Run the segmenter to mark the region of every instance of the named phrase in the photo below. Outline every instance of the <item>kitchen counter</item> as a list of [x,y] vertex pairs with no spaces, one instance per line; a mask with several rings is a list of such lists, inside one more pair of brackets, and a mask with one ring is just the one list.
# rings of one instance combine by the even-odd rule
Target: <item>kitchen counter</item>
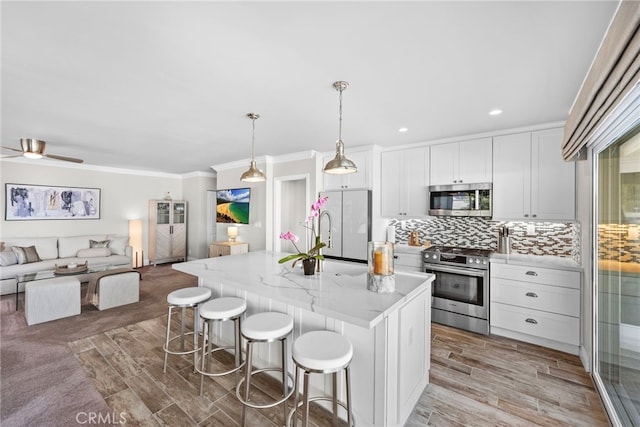
[[301,262],[296,263],[296,268],[291,267],[292,261],[279,265],[278,260],[287,254],[275,253],[268,251],[256,251],[231,257],[219,257],[174,264],[172,268],[199,277],[208,287],[225,286],[233,286],[248,292],[273,299],[292,306],[320,314],[364,328],[371,329],[382,321],[391,313],[418,294],[430,289],[434,276],[430,274],[415,272],[395,272],[396,291],[388,294],[380,294],[367,290],[367,265],[363,264],[333,260],[324,260],[323,271],[310,276],[302,275]]
[[[244,298],[247,302],[247,315],[259,312],[274,311],[289,313],[294,319],[293,339],[310,330],[328,329],[342,334],[352,342],[354,349],[351,371],[353,408],[358,424],[372,426],[397,426],[405,423],[427,384],[430,364],[431,285],[434,275],[417,272],[395,272],[396,291],[388,294],[380,294],[367,290],[367,265],[333,260],[323,261],[323,271],[311,276],[304,276],[298,262],[293,269],[290,262],[279,264],[278,260],[287,254],[265,251],[256,251],[245,254],[192,261],[173,265],[174,269],[197,276],[199,285],[211,288],[214,297],[235,296]],[[260,351],[254,357],[254,363],[261,368],[272,364],[271,359],[277,356],[273,351]],[[331,393],[331,381],[310,381],[315,393]],[[232,343],[232,330],[222,329],[221,346]],[[339,395],[344,396],[343,383]]]
[[551,268],[559,268],[574,271],[582,271],[582,266],[570,258],[551,256],[524,255],[515,253],[507,254],[493,253],[489,262],[496,263],[530,266],[535,266]]

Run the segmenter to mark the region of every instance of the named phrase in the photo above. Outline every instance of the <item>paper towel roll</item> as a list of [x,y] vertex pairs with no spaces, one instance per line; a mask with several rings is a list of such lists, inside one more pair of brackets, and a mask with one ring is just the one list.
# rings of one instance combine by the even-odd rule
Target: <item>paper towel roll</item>
[[395,226],[391,225],[387,227],[387,241],[390,242],[395,243]]

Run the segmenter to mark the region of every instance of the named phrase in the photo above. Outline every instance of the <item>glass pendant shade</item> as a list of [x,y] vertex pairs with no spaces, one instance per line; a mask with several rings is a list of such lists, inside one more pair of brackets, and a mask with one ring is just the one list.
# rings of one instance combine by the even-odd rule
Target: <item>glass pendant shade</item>
[[339,99],[339,137],[336,146],[336,154],[334,158],[326,164],[323,170],[324,173],[333,174],[348,174],[357,172],[357,168],[354,162],[346,158],[344,151],[344,144],[341,137],[342,123],[342,92],[350,85],[346,82],[342,81],[336,81],[333,85],[335,89],[339,91],[340,94]]
[[335,174],[345,174],[357,172],[357,168],[353,161],[346,158],[344,154],[344,144],[340,139],[336,144],[336,156],[330,161],[326,164],[323,170],[324,173]]
[[266,180],[265,174],[257,166],[255,160],[254,152],[255,144],[255,120],[261,116],[255,113],[248,113],[247,115],[252,121],[252,149],[250,167],[247,171],[243,173],[241,177],[241,181],[246,182],[262,182]]

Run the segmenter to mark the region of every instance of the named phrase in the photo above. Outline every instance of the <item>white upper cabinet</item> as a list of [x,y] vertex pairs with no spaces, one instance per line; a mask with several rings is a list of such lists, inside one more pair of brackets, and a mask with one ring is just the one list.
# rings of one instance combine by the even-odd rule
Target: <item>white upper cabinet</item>
[[562,160],[561,151],[562,128],[541,131],[527,132],[497,137],[493,138],[493,219],[556,220],[575,220],[575,163]]
[[[324,190],[347,189],[371,189],[371,166],[370,168],[372,154],[369,149],[364,151],[345,151],[345,154],[348,159],[354,162],[358,170],[354,173],[339,175],[341,174],[329,174],[323,173],[323,182]],[[335,153],[328,154],[323,157],[323,166],[335,157]]]
[[381,152],[381,215],[386,217],[409,216],[426,216],[428,212],[429,158],[429,150],[427,146],[403,150]]
[[436,145],[431,145],[430,168],[430,185],[446,185],[462,183],[470,183],[491,182],[492,168],[492,138],[477,139]]

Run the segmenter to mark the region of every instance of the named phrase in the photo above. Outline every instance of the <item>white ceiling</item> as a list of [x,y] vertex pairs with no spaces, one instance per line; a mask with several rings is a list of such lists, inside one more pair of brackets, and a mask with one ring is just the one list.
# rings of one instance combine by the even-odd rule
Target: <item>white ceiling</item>
[[[275,2],[120,2],[114,1],[56,2],[1,1],[2,146],[18,147],[20,136],[47,140],[47,153],[82,158],[87,164],[176,173],[211,171],[210,166],[251,157],[251,122],[245,114],[254,111],[262,116],[256,123],[256,156],[284,154],[306,150],[333,151],[338,132],[338,94],[331,84],[338,79],[351,83],[343,95],[343,139],[347,148],[371,144],[385,147],[564,120],[618,5],[613,1],[501,1]],[[494,107],[505,111],[500,117],[487,115]],[[408,133],[398,133],[399,127],[408,127]]]

